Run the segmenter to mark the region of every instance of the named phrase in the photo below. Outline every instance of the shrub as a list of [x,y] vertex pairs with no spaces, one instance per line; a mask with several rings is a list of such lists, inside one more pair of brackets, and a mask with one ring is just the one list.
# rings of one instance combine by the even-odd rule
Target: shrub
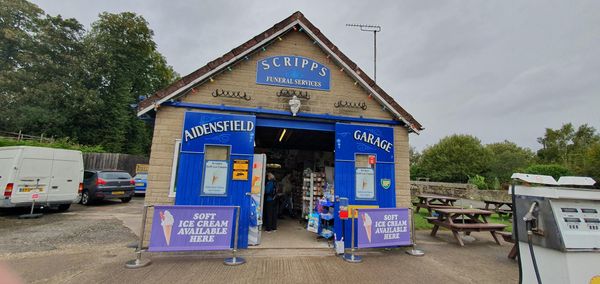
[[535,164],[528,167],[523,171],[526,173],[531,174],[546,175],[551,176],[556,179],[558,179],[562,176],[567,176],[572,175],[572,172],[567,168],[563,166],[555,164]]
[[478,189],[487,189],[488,187],[488,186],[485,181],[485,177],[478,175],[476,175],[472,177],[469,176],[468,183],[471,184],[475,185]]

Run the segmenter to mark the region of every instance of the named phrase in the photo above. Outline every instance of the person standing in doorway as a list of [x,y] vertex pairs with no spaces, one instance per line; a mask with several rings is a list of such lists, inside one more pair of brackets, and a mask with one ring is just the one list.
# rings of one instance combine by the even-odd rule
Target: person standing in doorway
[[292,188],[293,186],[291,182],[292,175],[293,174],[289,173],[282,179],[280,183],[282,191],[278,196],[278,218],[283,219],[285,211],[290,216],[292,216],[291,211],[292,211],[291,204]]
[[277,193],[276,190],[277,185],[274,174],[268,172],[267,176],[267,180],[265,186],[265,215],[264,215],[266,227],[266,232],[276,231],[277,227],[277,206],[275,198]]

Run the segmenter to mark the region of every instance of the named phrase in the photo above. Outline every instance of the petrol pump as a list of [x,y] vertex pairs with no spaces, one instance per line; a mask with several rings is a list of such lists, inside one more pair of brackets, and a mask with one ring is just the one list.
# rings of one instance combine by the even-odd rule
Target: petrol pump
[[512,176],[515,183],[508,192],[512,194],[513,202],[514,223],[513,236],[518,246],[521,283],[600,283],[600,190],[591,188],[596,183],[593,179],[585,177],[562,177],[557,181],[550,176],[523,174],[517,173]]

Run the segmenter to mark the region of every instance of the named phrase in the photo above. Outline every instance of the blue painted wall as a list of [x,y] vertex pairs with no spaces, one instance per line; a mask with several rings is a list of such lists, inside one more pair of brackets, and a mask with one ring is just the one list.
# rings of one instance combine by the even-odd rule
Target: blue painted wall
[[[246,181],[235,181],[231,179],[234,159],[244,159],[249,160],[249,166],[253,163],[254,141],[255,127],[248,131],[234,131],[226,131],[209,133],[192,139],[186,139],[186,129],[189,133],[191,128],[221,121],[241,121],[256,124],[255,116],[221,114],[194,112],[185,112],[184,127],[182,131],[182,149],[179,160],[179,168],[177,176],[177,193],[175,201],[175,205],[236,205],[241,207],[238,248],[244,248],[248,246],[248,236],[250,197],[245,193],[250,192],[251,184],[250,178]],[[231,145],[228,173],[227,196],[200,196],[201,188],[203,182],[204,144],[219,145]],[[251,177],[252,166],[249,167],[249,177]]]
[[[381,208],[395,208],[396,204],[395,193],[394,162],[393,150],[388,152],[370,143],[355,139],[354,134],[357,129],[361,133],[372,133],[380,138],[393,143],[393,128],[336,123],[335,168],[335,195],[341,197],[346,197],[349,201],[349,205],[377,205]],[[375,167],[375,181],[376,201],[358,200],[355,197],[355,153],[376,155],[377,161]],[[337,240],[340,240],[344,235],[345,247],[349,248],[351,243],[351,226],[350,219],[343,221],[339,218],[339,209],[337,201],[335,204],[335,230]],[[391,184],[387,190],[381,184],[381,179],[390,179]],[[355,246],[356,244],[356,230],[359,228],[355,228]]]

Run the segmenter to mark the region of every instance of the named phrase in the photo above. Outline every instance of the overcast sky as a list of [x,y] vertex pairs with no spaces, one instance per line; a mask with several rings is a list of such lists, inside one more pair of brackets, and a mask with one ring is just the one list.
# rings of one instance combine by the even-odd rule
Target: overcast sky
[[390,94],[426,128],[420,135],[411,135],[410,143],[418,149],[434,144],[442,137],[456,133],[476,135],[484,144],[507,140],[535,150],[539,148],[535,138],[543,135],[545,128],[559,128],[563,123],[572,122],[577,125],[587,123],[600,130],[600,1],[351,1],[286,1],[231,1],[211,1],[107,0],[99,1],[67,0],[33,0],[49,14],[75,18],[88,27],[102,11],[114,12],[132,11],[142,15],[154,31],[158,49],[180,75],[186,75],[263,31],[299,10],[348,56],[371,75],[373,68],[372,34],[345,27],[346,22],[382,25],[382,32],[378,34],[378,84]]

